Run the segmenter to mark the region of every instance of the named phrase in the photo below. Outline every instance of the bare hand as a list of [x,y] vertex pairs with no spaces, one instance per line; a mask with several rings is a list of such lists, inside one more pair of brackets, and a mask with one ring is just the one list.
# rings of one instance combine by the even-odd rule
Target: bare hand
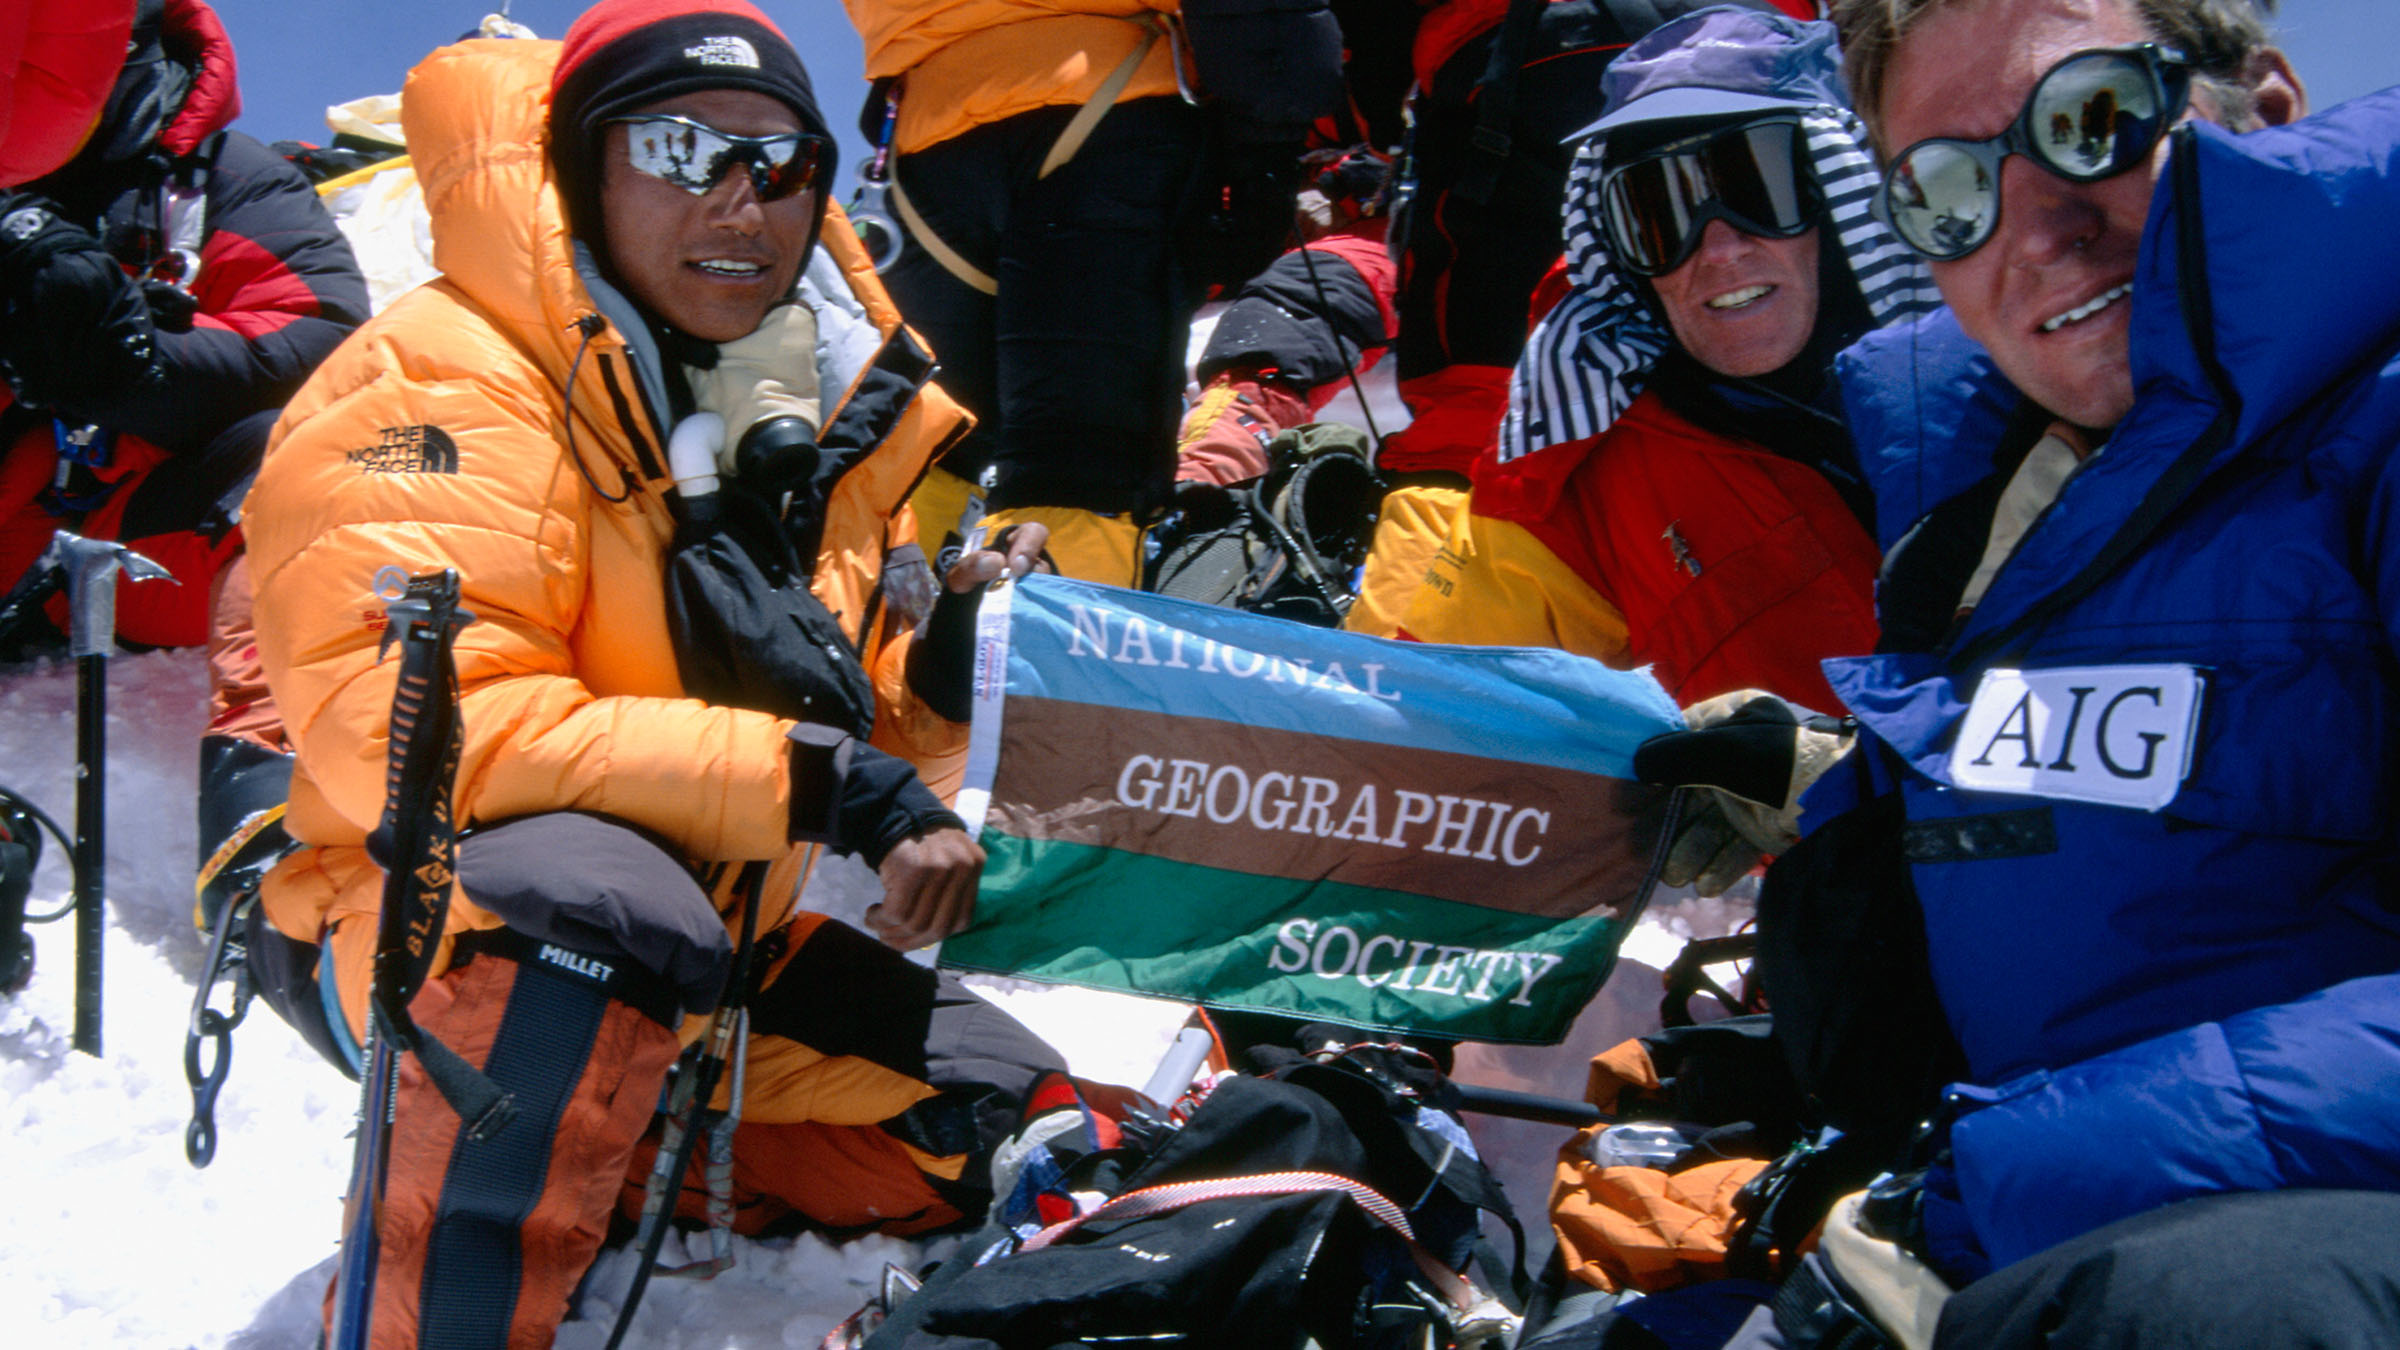
[[1005,552],[987,548],[963,554],[951,567],[945,578],[945,585],[950,591],[965,593],[1005,575],[1012,579],[1020,579],[1035,570],[1050,571],[1039,561],[1048,537],[1047,526],[1039,522],[1023,522],[1007,533]]
[[883,902],[868,907],[863,917],[867,928],[890,947],[906,951],[941,940],[965,927],[972,917],[977,886],[986,852],[961,829],[945,828],[902,841],[885,857],[879,871],[886,892]]

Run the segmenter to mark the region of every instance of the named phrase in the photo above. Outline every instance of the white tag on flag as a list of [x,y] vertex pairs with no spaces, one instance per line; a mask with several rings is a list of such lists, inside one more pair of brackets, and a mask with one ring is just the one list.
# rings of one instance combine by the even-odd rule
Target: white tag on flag
[[2033,671],[1993,668],[1982,677],[1949,759],[1950,780],[1959,787],[2158,811],[2173,800],[2191,765],[2203,686],[2201,671],[2188,664],[2057,668]]

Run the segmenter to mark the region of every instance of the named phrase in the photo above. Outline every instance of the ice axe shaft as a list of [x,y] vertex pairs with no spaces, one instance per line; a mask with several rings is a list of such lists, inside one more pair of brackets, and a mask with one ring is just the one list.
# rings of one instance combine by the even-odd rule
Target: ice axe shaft
[[175,580],[163,567],[117,542],[87,539],[63,530],[56,533],[38,566],[57,568],[65,574],[69,606],[69,650],[78,666],[76,835],[74,849],[74,906],[76,918],[75,1009],[71,1047],[98,1058],[103,1054],[102,997],[104,923],[106,661],[115,644],[116,577],[120,569],[133,581]]

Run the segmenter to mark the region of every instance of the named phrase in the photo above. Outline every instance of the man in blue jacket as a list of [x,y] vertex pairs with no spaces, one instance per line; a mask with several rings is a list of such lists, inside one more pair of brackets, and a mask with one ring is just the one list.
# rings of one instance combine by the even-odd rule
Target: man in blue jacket
[[2208,1343],[2291,1344],[2256,1296],[2300,1294],[2345,1331],[2307,1344],[2385,1344],[2400,1320],[2400,918],[2400,343],[2400,89],[2304,119],[2303,90],[2249,0],[1838,0],[1849,81],[1887,167],[1878,211],[1931,266],[1949,312],[1873,335],[1845,358],[1844,385],[1890,553],[1880,591],[1882,651],[1826,664],[1862,742],[1804,801],[1813,842],[1869,801],[1902,808],[1891,838],[1921,911],[1933,989],[1968,1068],[1946,1095],[1947,1155],[1924,1189],[1920,1249],[1957,1282],[2047,1252],[1950,1300],[1943,1344],[2164,1344],[2209,1317]]

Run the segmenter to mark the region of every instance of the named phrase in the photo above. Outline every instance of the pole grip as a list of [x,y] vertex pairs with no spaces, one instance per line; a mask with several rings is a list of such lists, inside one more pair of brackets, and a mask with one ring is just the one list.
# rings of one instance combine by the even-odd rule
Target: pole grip
[[1476,1113],[1581,1128],[1606,1122],[1611,1119],[1587,1102],[1452,1081],[1462,1108]]

